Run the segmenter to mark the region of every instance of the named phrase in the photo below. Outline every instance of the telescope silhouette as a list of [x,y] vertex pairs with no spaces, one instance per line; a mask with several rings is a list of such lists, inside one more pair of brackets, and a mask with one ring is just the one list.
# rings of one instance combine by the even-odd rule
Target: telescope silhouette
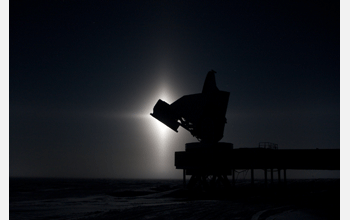
[[154,105],[152,116],[163,123],[176,132],[179,127],[180,126],[187,130],[202,143],[217,143],[223,138],[224,128],[227,121],[225,117],[230,93],[225,91],[221,91],[216,87],[215,72],[216,71],[212,70],[208,72],[203,86],[202,93],[183,96],[171,104],[169,104],[159,99],[155,106]]
[[227,177],[228,175],[232,175],[232,185],[235,186],[235,176],[236,170],[251,170],[251,183],[254,184],[254,169],[264,169],[265,179],[265,186],[267,186],[267,174],[270,169],[271,177],[271,185],[273,182],[273,174],[276,170],[278,174],[278,182],[281,183],[281,178],[280,171],[283,170],[284,176],[284,182],[286,183],[286,169],[311,170],[340,170],[339,159],[340,149],[285,149],[279,150],[277,144],[273,144],[269,142],[260,142],[258,148],[243,148],[233,149],[233,143],[218,142],[223,138],[224,129],[226,122],[226,113],[230,92],[221,91],[217,88],[215,78],[215,71],[211,70],[207,74],[203,87],[202,93],[183,96],[170,105],[159,99],[154,107],[152,116],[160,121],[176,132],[180,126],[186,129],[199,140],[199,142],[187,143],[184,151],[175,152],[175,168],[183,170],[183,179],[184,187],[186,187],[186,175],[191,176],[187,186],[190,190],[209,191],[217,189],[230,189],[231,185]]

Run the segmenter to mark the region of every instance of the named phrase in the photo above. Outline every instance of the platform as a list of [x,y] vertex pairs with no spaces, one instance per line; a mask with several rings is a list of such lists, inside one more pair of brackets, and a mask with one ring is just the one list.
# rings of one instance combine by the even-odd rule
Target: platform
[[200,169],[206,167],[223,167],[231,169],[263,169],[268,168],[306,170],[340,170],[340,149],[276,149],[278,150],[259,148],[242,148],[238,149],[227,149],[223,151],[214,150],[212,151],[208,150],[196,151],[197,152],[189,151],[175,152],[175,163],[176,169]]
[[219,143],[214,146],[207,146],[201,147],[195,143],[186,145],[186,151],[175,152],[175,165],[176,169],[183,169],[184,184],[186,184],[186,175],[192,175],[191,179],[205,179],[210,176],[215,178],[218,177],[226,179],[228,175],[232,175],[234,185],[234,175],[235,170],[251,170],[251,180],[254,184],[254,169],[262,169],[265,173],[265,183],[267,183],[267,172],[270,171],[271,177],[271,181],[273,181],[273,172],[275,169],[278,173],[278,179],[280,183],[281,177],[280,171],[283,170],[284,176],[284,181],[286,181],[286,169],[299,170],[340,170],[340,149],[295,149],[245,148],[233,149],[232,144],[228,143]]

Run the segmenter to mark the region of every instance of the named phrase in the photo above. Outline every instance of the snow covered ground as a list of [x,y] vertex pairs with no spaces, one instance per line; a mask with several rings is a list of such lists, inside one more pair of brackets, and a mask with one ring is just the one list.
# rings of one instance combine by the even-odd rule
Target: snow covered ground
[[340,179],[290,180],[285,186],[271,185],[264,187],[263,181],[257,181],[253,188],[248,180],[238,181],[236,187],[231,191],[208,193],[195,193],[182,188],[182,180],[127,180],[105,179],[40,179],[10,178],[10,219],[84,219],[88,220],[97,219],[247,219],[251,220],[272,219],[282,219],[286,220],[293,219],[340,219]]

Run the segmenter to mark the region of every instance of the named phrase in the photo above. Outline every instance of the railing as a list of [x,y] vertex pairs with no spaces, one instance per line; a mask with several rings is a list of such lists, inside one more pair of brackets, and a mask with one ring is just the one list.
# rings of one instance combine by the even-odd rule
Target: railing
[[259,148],[270,149],[278,149],[278,144],[273,143],[269,142],[259,142]]

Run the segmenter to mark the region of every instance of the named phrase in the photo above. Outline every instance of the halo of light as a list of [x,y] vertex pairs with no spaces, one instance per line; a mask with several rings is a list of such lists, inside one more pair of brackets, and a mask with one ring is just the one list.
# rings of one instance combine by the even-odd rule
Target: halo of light
[[151,162],[155,164],[155,171],[161,173],[165,173],[168,168],[169,156],[170,145],[172,140],[172,135],[176,135],[174,131],[158,120],[150,115],[153,111],[153,109],[158,100],[160,99],[170,104],[176,100],[175,96],[172,92],[173,85],[166,82],[169,81],[163,79],[159,83],[149,84],[150,89],[144,90],[145,92],[137,96],[138,106],[134,108],[134,112],[130,111],[129,113],[121,114],[115,114],[115,117],[120,117],[124,118],[127,117],[140,120],[140,128],[143,133],[142,136],[147,143],[147,146],[152,147],[148,149],[153,157],[153,161]]
[[[166,125],[159,121],[155,119],[154,121],[153,119],[153,126],[156,130],[156,135],[158,136],[155,138],[159,140],[159,144],[161,148],[164,148],[165,143],[166,145],[166,140],[168,135],[172,130],[166,126]],[[170,103],[169,103],[170,97],[170,93],[165,84],[163,82],[163,84],[159,91],[157,95],[158,99],[160,99],[168,103],[169,104],[172,104]]]

